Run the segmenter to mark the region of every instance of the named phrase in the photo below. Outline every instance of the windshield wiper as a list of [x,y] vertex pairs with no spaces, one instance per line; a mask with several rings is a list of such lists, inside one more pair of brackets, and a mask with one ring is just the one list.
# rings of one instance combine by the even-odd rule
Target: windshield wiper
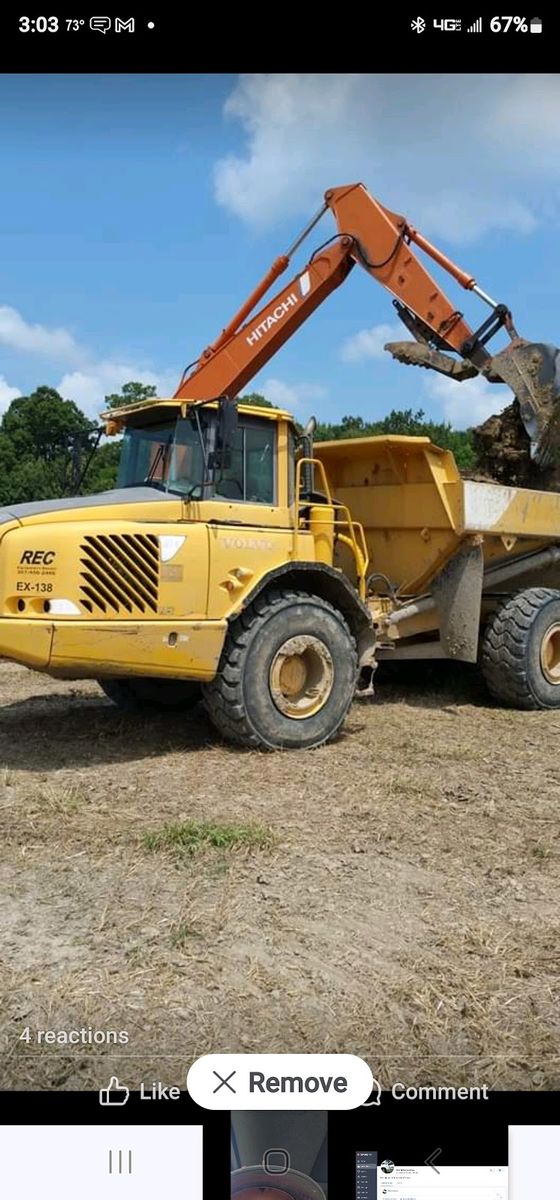
[[[156,471],[163,460],[171,444],[173,435],[171,433],[166,443],[161,443],[157,451],[149,472],[144,482],[148,484],[154,483],[154,487],[158,484],[153,482]],[[166,490],[166,486],[162,478],[161,483],[161,490]]]

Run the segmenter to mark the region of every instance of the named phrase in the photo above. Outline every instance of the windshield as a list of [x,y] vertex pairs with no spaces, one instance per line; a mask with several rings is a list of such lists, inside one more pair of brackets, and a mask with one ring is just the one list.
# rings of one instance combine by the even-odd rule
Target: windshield
[[218,425],[215,413],[200,409],[195,420],[192,416],[142,428],[127,428],[124,434],[118,480],[119,487],[149,486],[193,499],[216,497],[243,502],[274,504],[276,488],[275,471],[276,443],[275,423],[257,418],[244,418],[238,425],[219,460],[215,454]]
[[204,471],[203,454],[197,427],[189,421],[179,420],[142,428],[127,428],[124,434],[118,478],[118,487],[128,487],[146,485],[183,495],[190,495],[202,487]]

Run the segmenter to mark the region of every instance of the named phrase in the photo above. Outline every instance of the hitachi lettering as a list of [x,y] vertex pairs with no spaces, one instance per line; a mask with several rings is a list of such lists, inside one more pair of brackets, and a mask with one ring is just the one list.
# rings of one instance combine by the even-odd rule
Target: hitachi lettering
[[282,320],[289,310],[297,304],[299,299],[296,293],[292,292],[267,317],[246,336],[246,340],[249,346],[251,346],[258,342],[278,321]]
[[33,565],[50,565],[54,560],[56,552],[52,550],[24,550],[20,559],[20,565],[24,564]]

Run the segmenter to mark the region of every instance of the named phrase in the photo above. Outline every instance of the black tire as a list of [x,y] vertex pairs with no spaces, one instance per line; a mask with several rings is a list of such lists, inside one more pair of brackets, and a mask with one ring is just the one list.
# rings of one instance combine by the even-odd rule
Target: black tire
[[[520,592],[508,598],[495,612],[486,627],[482,648],[482,671],[489,690],[493,697],[508,706],[523,709],[548,709],[560,707],[560,664],[554,665],[560,653],[560,591],[547,588],[534,587]],[[552,681],[555,670],[558,675],[558,682]]]
[[[248,747],[268,750],[314,748],[331,740],[341,728],[353,699],[357,680],[357,647],[342,614],[322,598],[304,593],[271,589],[259,596],[233,623],[229,631],[216,678],[202,689],[204,703],[212,722],[225,738]],[[300,663],[310,653],[320,672],[322,655],[326,664],[326,683],[322,680],[313,692],[312,679],[302,692],[304,705],[312,703],[307,697],[320,693],[322,707],[306,716],[293,717],[280,709],[277,704],[284,701],[277,689],[275,702],[273,691],[275,665],[282,660],[283,647],[295,640],[310,644],[309,650],[291,652]],[[285,703],[298,705],[297,694]]]
[[200,684],[179,679],[142,677],[126,678],[100,678],[97,682],[107,697],[121,710],[130,713],[139,713],[159,711],[178,712],[192,708],[201,698]]

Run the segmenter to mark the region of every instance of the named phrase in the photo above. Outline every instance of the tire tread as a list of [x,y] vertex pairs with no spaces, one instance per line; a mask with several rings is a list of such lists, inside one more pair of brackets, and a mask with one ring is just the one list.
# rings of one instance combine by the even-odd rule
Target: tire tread
[[536,619],[546,605],[555,600],[560,600],[560,590],[542,587],[533,587],[512,595],[502,602],[488,623],[482,643],[482,670],[488,689],[493,697],[509,707],[530,710],[548,707],[535,693],[529,678],[527,659],[530,634]]
[[[335,607],[321,597],[293,590],[280,591],[276,588],[269,588],[258,596],[233,622],[228,633],[217,675],[212,681],[203,686],[203,701],[208,715],[219,732],[225,739],[252,749],[270,750],[271,746],[262,738],[250,723],[243,699],[243,675],[244,659],[250,643],[273,613],[295,604],[312,602],[318,607],[334,616],[344,628],[353,645],[357,672],[357,653],[354,641],[344,617]],[[336,727],[317,745],[330,741],[338,732],[347,714],[352,698]]]

